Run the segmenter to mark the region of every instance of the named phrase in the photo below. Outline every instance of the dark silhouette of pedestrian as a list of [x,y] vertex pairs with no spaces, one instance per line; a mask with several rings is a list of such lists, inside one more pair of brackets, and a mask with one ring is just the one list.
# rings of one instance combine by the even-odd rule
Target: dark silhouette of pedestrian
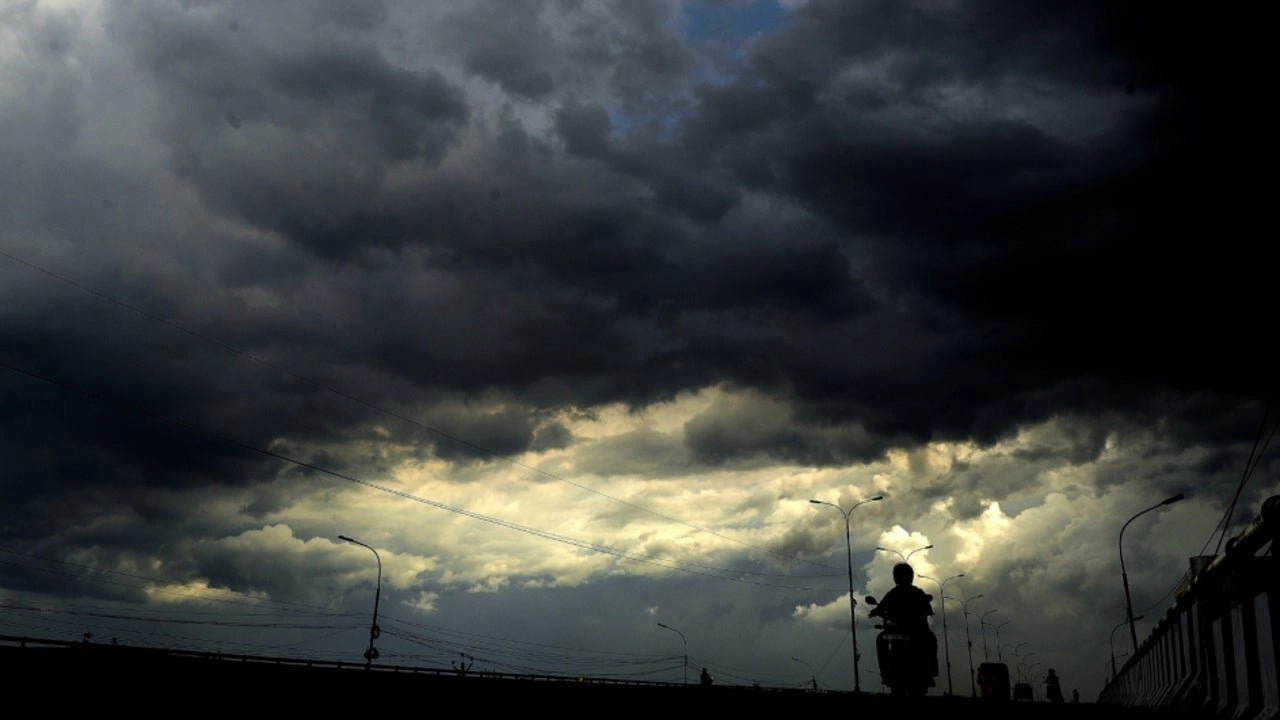
[[1049,669],[1044,680],[1046,692],[1046,698],[1051,702],[1056,703],[1060,703],[1064,702],[1059,678],[1056,674],[1054,669]]
[[464,654],[460,652],[460,660],[455,662],[451,662],[458,677],[464,677],[474,664],[474,658],[469,658]]
[[700,676],[700,685],[703,687],[710,687],[713,682],[712,676],[708,672],[707,668],[703,667]]

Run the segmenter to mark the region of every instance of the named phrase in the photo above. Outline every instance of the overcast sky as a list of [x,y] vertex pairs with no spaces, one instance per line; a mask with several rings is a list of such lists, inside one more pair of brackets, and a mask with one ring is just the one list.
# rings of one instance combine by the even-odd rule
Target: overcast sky
[[[0,1],[0,633],[364,662],[374,591],[381,584],[379,662],[446,667],[465,655],[480,669],[678,681],[706,665],[721,683],[854,688],[844,514],[850,518],[862,690],[880,691],[864,594],[884,594],[896,552],[909,554],[939,613],[945,593],[952,686],[970,693],[966,619],[976,664],[990,658],[1039,678],[1051,667],[1087,701],[1097,697],[1114,653],[1129,652],[1119,554],[1123,550],[1140,638],[1159,620],[1189,562],[1247,526],[1279,483],[1267,442],[1276,373],[1267,353],[1273,280],[1252,228],[1262,190],[1237,170],[1238,157],[1256,158],[1245,40],[1211,56],[1188,38],[1220,38],[1223,22],[1164,2],[869,2],[813,0]],[[1133,522],[1118,543],[1126,519],[1179,492],[1187,498]]]

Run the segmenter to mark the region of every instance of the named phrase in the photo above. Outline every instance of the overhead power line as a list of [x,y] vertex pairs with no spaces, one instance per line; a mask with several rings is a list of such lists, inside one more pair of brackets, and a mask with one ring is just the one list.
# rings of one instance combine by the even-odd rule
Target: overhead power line
[[441,438],[518,467],[567,484],[661,519],[747,547],[754,549],[790,562],[799,562],[831,570],[838,570],[826,564],[754,545],[736,538],[657,512],[649,508],[607,494],[598,490],[520,461],[516,459],[454,435],[413,418],[381,406],[267,360],[215,338],[196,331],[150,312],[145,309],[93,289],[1,249],[0,255],[43,275],[122,309],[139,315],[244,359],[264,366],[324,391],[427,431]]
[[192,423],[168,417],[123,401],[0,361],[0,367],[90,398],[126,409],[139,415],[215,438],[229,444],[316,472],[340,479],[385,493],[495,525],[580,548],[682,572],[736,582],[795,590],[811,590],[809,587],[778,584],[742,579],[742,575],[785,578],[790,576],[774,575],[666,560],[650,555],[635,553],[584,541],[458,507],[368,481],[242,441]]

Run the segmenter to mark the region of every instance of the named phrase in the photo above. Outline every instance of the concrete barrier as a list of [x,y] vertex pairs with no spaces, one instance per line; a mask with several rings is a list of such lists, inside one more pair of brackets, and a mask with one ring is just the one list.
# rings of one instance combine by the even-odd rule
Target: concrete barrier
[[1264,503],[1261,514],[1247,530],[1230,541],[1221,555],[1193,559],[1173,606],[1100,694],[1098,703],[1128,707],[1171,708],[1218,720],[1274,720],[1280,713],[1280,685],[1275,648],[1276,631],[1280,626],[1280,586],[1271,552],[1262,553],[1280,531],[1280,496],[1273,496]]

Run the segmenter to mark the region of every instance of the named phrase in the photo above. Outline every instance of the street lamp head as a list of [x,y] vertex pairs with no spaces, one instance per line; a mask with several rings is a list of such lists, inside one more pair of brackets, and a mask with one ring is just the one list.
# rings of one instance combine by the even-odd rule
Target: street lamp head
[[1180,493],[1176,495],[1166,499],[1160,503],[1162,505],[1168,505],[1179,501],[1184,499],[1184,494]]
[[352,538],[350,538],[344,535],[337,535],[338,539],[345,541],[352,541]]
[[915,549],[909,552],[904,558],[906,562],[910,562],[911,557],[915,554],[919,552],[933,548],[933,544],[930,544],[925,546]]

